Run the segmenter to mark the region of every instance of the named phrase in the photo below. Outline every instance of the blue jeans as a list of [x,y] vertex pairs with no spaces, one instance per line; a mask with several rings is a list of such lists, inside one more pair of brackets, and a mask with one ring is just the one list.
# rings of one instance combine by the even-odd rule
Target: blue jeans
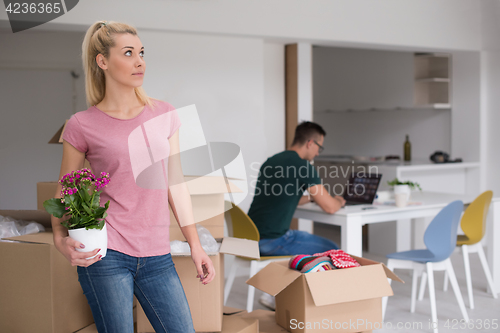
[[323,252],[333,249],[339,249],[336,243],[328,239],[303,231],[290,229],[281,237],[273,239],[261,239],[259,242],[260,255],[265,256],[291,255],[304,254],[311,254]]
[[190,309],[184,291],[170,254],[148,257],[133,257],[108,248],[106,256],[99,261],[87,267],[77,266],[79,281],[90,306],[99,333],[134,333],[133,316],[133,295],[136,296],[156,332],[181,333],[194,332]]

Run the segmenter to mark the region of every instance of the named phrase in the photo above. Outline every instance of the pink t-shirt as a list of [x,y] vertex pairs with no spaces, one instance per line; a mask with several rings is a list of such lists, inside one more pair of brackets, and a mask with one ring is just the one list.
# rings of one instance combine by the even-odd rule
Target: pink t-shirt
[[108,248],[136,257],[156,256],[170,253],[169,231],[170,219],[168,200],[168,158],[170,151],[169,139],[182,124],[174,107],[166,102],[155,100],[156,106],[152,108],[146,105],[139,115],[131,119],[119,119],[111,116],[93,106],[84,111],[76,112],[68,121],[62,138],[80,151],[84,152],[94,174],[98,178],[101,172],[108,172],[111,180],[101,193],[100,206],[110,200],[107,218]]

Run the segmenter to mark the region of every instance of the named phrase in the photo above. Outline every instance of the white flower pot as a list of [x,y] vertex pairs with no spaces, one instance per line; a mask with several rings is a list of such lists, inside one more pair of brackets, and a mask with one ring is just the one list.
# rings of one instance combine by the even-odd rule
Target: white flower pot
[[[95,255],[102,255],[102,257],[105,257],[107,252],[107,228],[106,222],[101,230],[97,229],[92,229],[86,230],[85,228],[69,230],[68,231],[71,238],[80,242],[85,245],[85,248],[74,248],[80,252],[89,252],[99,248],[101,250]],[[91,259],[96,256],[93,256],[85,259]]]
[[394,194],[397,199],[396,205],[399,207],[404,207],[409,202],[411,194],[411,190],[409,186],[407,185],[395,185],[394,188]]

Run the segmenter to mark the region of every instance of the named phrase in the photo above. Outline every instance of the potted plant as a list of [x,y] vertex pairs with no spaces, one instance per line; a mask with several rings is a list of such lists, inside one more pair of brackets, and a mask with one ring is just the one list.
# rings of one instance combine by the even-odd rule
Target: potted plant
[[103,208],[100,205],[100,195],[103,188],[107,186],[110,180],[108,173],[101,172],[100,178],[96,178],[89,169],[85,168],[84,169],[73,171],[63,176],[59,181],[62,186],[61,194],[62,198],[54,198],[44,201],[43,205],[48,213],[58,218],[69,217],[69,218],[60,223],[68,229],[69,236],[85,245],[85,249],[75,248],[79,252],[90,251],[97,248],[101,249],[97,255],[101,255],[105,257],[107,250],[107,233],[105,220],[110,201],[108,200]]
[[422,190],[419,184],[415,182],[409,181],[402,182],[397,178],[395,178],[391,181],[387,181],[388,185],[393,187],[394,188],[394,192],[395,194],[402,193],[407,193],[407,201],[409,201],[411,193],[411,190],[415,190],[417,187],[420,191]]

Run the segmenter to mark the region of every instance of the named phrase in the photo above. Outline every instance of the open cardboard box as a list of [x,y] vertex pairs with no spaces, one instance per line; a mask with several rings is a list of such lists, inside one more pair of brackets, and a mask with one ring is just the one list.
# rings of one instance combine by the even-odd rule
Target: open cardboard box
[[[216,273],[214,280],[205,286],[196,278],[197,272],[191,257],[189,253],[172,253],[172,258],[184,289],[188,301],[192,316],[194,327],[196,332],[216,332],[223,331],[224,324],[223,319],[224,269],[224,259],[223,254],[230,254],[250,258],[258,259],[260,256],[257,241],[227,237],[223,239],[219,252],[207,252],[214,265]],[[146,333],[155,332],[139,303],[137,305],[137,329],[139,333]]]
[[276,308],[275,317],[278,324],[290,332],[298,332],[305,333],[330,331],[345,332],[357,332],[373,330],[382,327],[382,305],[381,298],[385,296],[392,296],[393,292],[387,278],[400,282],[404,282],[383,264],[364,258],[353,256],[362,266],[358,267],[311,273],[304,273],[288,268],[288,260],[272,262],[247,281],[248,284],[253,286],[276,297]]
[[[9,238],[19,242],[0,242],[0,266],[2,270],[0,277],[1,294],[0,301],[0,332],[20,332],[63,333],[74,332],[94,322],[90,308],[78,281],[77,268],[70,265],[67,259],[53,246],[53,236],[50,231]],[[6,211],[0,210],[0,215],[31,221],[50,221],[50,215],[44,211]]]

